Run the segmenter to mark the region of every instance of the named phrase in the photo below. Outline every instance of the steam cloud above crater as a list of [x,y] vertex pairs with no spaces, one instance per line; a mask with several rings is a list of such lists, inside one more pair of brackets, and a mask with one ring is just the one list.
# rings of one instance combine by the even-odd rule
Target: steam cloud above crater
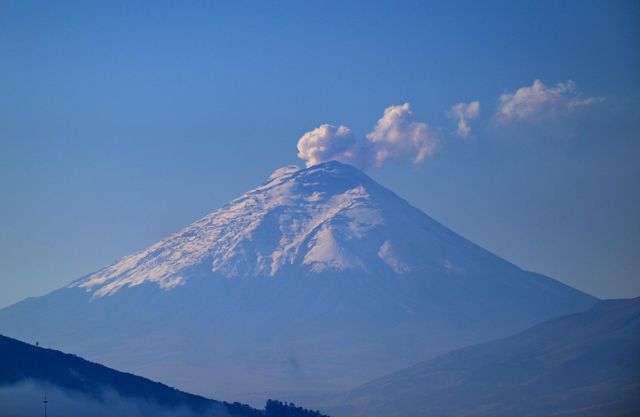
[[416,164],[422,162],[426,156],[431,156],[435,150],[437,142],[437,132],[423,122],[415,122],[409,103],[387,107],[383,115],[377,122],[373,130],[364,137],[358,137],[346,126],[335,126],[328,124],[324,124],[304,134],[297,143],[298,157],[306,161],[306,166],[312,166],[325,161],[335,160],[353,165],[364,169],[374,166],[380,167],[388,160],[409,160]]
[[[387,107],[371,132],[363,136],[356,135],[348,126],[324,124],[303,134],[297,142],[298,157],[306,161],[307,167],[331,160],[335,160],[356,166],[362,169],[383,166],[388,160],[403,161],[410,161],[416,164],[421,163],[427,156],[431,156],[444,139],[452,139],[440,134],[441,130],[435,129],[423,122],[415,121],[409,103]],[[506,92],[499,96],[498,103],[492,118],[501,126],[523,122],[530,124],[541,122],[550,117],[555,118],[604,100],[604,98],[584,97],[571,80],[549,87],[536,78],[531,85],[518,88],[515,92]],[[448,108],[445,115],[456,123],[455,136],[463,139],[472,137],[471,121],[480,118],[480,100],[460,102]]]

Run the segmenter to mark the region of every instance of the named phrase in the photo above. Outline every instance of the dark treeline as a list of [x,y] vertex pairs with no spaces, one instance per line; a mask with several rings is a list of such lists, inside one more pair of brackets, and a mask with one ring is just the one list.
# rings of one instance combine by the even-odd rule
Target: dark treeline
[[329,417],[317,411],[308,410],[301,407],[294,406],[296,404],[270,400],[268,400],[265,407],[264,413],[265,417]]
[[317,411],[309,410],[297,406],[293,403],[288,403],[270,399],[267,402],[264,410],[258,410],[244,404],[238,403],[226,404],[227,408],[234,416],[251,417],[330,417]]

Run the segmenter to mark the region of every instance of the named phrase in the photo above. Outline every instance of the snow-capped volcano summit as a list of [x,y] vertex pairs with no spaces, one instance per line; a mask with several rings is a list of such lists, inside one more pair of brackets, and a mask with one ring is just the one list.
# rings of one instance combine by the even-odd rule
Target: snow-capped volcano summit
[[124,258],[47,296],[29,299],[0,311],[0,333],[76,353],[119,369],[133,372],[198,393],[261,403],[268,397],[299,399],[300,395],[347,388],[453,348],[510,334],[552,316],[586,309],[596,299],[544,276],[525,271],[457,235],[353,167],[334,161],[303,169],[288,167],[275,171],[266,182],[178,232],[136,254]]
[[97,296],[114,293],[122,287],[154,282],[166,289],[183,284],[188,277],[188,269],[204,266],[228,278],[252,276],[273,276],[290,267],[296,267],[306,272],[367,270],[366,261],[347,248],[365,238],[372,229],[383,227],[384,221],[380,204],[384,204],[384,190],[356,169],[335,161],[301,170],[296,167],[286,167],[275,171],[268,181],[173,235],[132,256],[127,257],[87,278],[72,284],[93,292]]
[[[403,200],[351,166],[332,161],[304,169],[293,166],[276,170],[264,184],[244,194],[227,205],[141,252],[127,257],[100,271],[72,284],[100,296],[114,293],[124,287],[154,282],[166,290],[184,284],[193,268],[206,268],[225,277],[272,277],[284,273],[309,274],[355,271],[368,273],[393,272],[401,275],[430,267],[462,272],[456,265],[454,250],[446,254],[443,245],[451,249],[451,242],[442,241],[436,252],[416,256],[406,246],[424,244],[436,249],[435,241],[443,234],[440,226],[411,207]],[[417,216],[422,218],[419,230],[406,218]]]

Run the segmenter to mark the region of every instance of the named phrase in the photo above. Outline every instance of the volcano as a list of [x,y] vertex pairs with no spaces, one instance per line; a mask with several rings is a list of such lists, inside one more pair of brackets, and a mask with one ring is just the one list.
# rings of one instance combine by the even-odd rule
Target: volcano
[[23,340],[37,340],[44,346],[77,354],[112,367],[141,375],[200,395],[263,404],[266,398],[298,399],[346,389],[455,348],[509,335],[549,318],[590,308],[597,299],[543,275],[525,271],[459,236],[352,166],[329,162],[303,169],[288,167],[276,170],[266,182],[160,242],[44,296],[25,300],[0,310],[0,333]]

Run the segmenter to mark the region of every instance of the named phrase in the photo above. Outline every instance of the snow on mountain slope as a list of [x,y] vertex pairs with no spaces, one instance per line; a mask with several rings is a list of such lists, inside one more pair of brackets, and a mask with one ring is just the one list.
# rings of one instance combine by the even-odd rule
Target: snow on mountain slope
[[304,401],[304,396],[345,389],[453,348],[505,336],[553,316],[586,309],[598,300],[545,276],[525,271],[454,233],[356,169],[335,161],[303,169],[292,167],[279,169],[262,185],[154,245],[48,295],[30,299],[0,310],[0,332],[19,339],[32,340],[204,395],[261,403],[270,396]]
[[[274,172],[267,182],[171,236],[88,277],[72,284],[91,292],[98,297],[114,293],[123,287],[139,285],[145,282],[156,282],[161,288],[168,289],[185,283],[189,269],[204,264],[228,278],[242,276],[271,277],[288,268],[294,267],[301,271],[313,273],[328,271],[368,271],[382,261],[397,273],[406,273],[420,266],[406,261],[389,240],[376,239],[374,231],[379,231],[386,226],[384,210],[399,202],[387,200],[397,199],[356,169],[336,162],[331,162],[303,170],[293,167],[282,168]],[[349,250],[370,237],[376,240],[374,249],[367,241],[365,250]],[[452,262],[442,259],[442,268]],[[386,231],[386,235],[396,235],[398,231]]]

